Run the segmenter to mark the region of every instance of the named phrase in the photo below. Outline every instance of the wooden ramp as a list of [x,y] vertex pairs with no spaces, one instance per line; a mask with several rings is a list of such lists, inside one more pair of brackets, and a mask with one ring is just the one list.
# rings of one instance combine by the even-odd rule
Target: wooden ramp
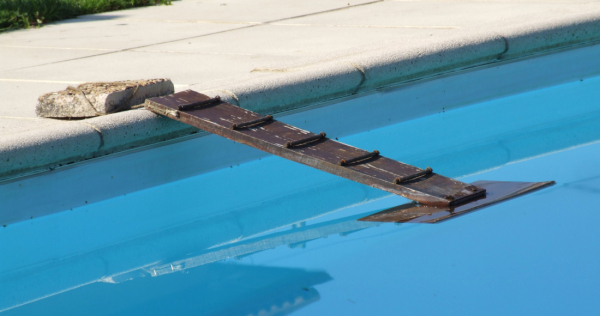
[[485,195],[485,189],[465,183],[434,173],[431,168],[423,169],[387,158],[376,150],[367,151],[327,138],[323,132],[317,134],[274,120],[270,115],[264,116],[222,101],[218,97],[212,99],[207,96],[194,91],[189,90],[162,97],[148,99],[145,104],[146,109],[221,136],[256,148],[269,153],[297,162],[376,188],[390,192],[427,205],[438,206],[449,206],[461,204]]
[[431,168],[421,169],[384,157],[378,150],[366,151],[328,138],[324,132],[316,134],[275,120],[269,115],[264,116],[222,101],[218,97],[212,98],[194,91],[189,90],[167,96],[148,99],[145,104],[146,109],[167,117],[281,157],[297,162],[361,183],[402,196],[417,202],[398,206],[360,219],[362,221],[432,223],[447,219],[540,189],[554,184],[554,181],[542,182],[515,182],[481,181],[470,184],[465,183],[434,173]]

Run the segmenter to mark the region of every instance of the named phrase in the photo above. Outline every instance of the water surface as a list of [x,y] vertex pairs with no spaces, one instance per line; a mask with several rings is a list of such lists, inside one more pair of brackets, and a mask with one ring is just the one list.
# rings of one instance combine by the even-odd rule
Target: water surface
[[408,201],[402,198],[273,156],[62,212],[0,228],[0,309],[3,315],[337,315],[397,315],[401,313],[428,315],[515,315],[591,315],[600,308],[599,234],[600,152],[600,78],[594,78],[478,104],[352,135],[339,140],[369,150],[378,149],[386,156],[422,167],[432,166],[436,172],[468,182],[479,180],[520,181],[557,181],[555,186],[438,224],[403,224],[360,222],[356,219]]

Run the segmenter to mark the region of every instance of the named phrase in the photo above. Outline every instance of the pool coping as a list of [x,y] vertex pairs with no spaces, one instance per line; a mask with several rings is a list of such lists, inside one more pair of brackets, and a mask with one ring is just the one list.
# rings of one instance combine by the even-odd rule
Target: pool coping
[[[386,87],[409,83],[415,80],[484,65],[504,63],[548,53],[560,49],[576,48],[600,40],[600,14],[588,13],[551,21],[541,21],[514,26],[497,27],[492,31],[469,31],[431,43],[410,45],[399,45],[406,43],[389,42],[367,49],[359,48],[316,61],[273,69],[256,78],[222,83],[216,86],[193,86],[190,88],[211,96],[219,95],[226,101],[259,113],[274,114],[309,108],[315,104],[366,93]],[[42,171],[51,170],[58,166],[86,160],[196,133],[197,129],[141,109],[41,128],[5,136],[0,141],[0,181]]]

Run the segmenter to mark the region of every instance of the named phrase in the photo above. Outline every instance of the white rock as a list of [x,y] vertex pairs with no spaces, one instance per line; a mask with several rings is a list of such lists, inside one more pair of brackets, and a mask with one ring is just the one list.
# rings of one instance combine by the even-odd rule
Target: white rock
[[41,117],[58,118],[81,118],[99,116],[129,109],[133,106],[144,103],[147,98],[157,97],[174,93],[174,86],[170,79],[151,79],[149,80],[136,80],[108,82],[85,83],[75,87],[69,87],[65,90],[45,94],[39,97],[36,109],[36,114]]

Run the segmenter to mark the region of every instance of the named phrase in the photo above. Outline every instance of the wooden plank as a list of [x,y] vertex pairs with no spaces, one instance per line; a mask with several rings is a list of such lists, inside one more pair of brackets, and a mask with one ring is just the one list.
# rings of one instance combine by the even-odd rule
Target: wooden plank
[[[428,174],[422,169],[387,158],[380,154],[363,160],[341,165],[342,160],[350,161],[354,158],[372,153],[325,137],[324,137],[275,120],[266,118],[263,122],[244,128],[232,129],[232,125],[265,118],[265,116],[219,100],[209,101],[209,97],[194,91],[189,90],[162,97],[148,99],[145,104],[146,109],[221,136],[256,148],[275,155],[297,162],[376,188],[399,195],[424,204],[442,206],[461,204],[485,194],[485,190],[432,172]],[[308,138],[317,139],[306,143],[286,148],[286,143]],[[397,184],[398,179],[411,176],[417,173],[426,174]],[[195,103],[200,105],[198,107],[188,106]],[[179,110],[180,106],[186,110]]]

